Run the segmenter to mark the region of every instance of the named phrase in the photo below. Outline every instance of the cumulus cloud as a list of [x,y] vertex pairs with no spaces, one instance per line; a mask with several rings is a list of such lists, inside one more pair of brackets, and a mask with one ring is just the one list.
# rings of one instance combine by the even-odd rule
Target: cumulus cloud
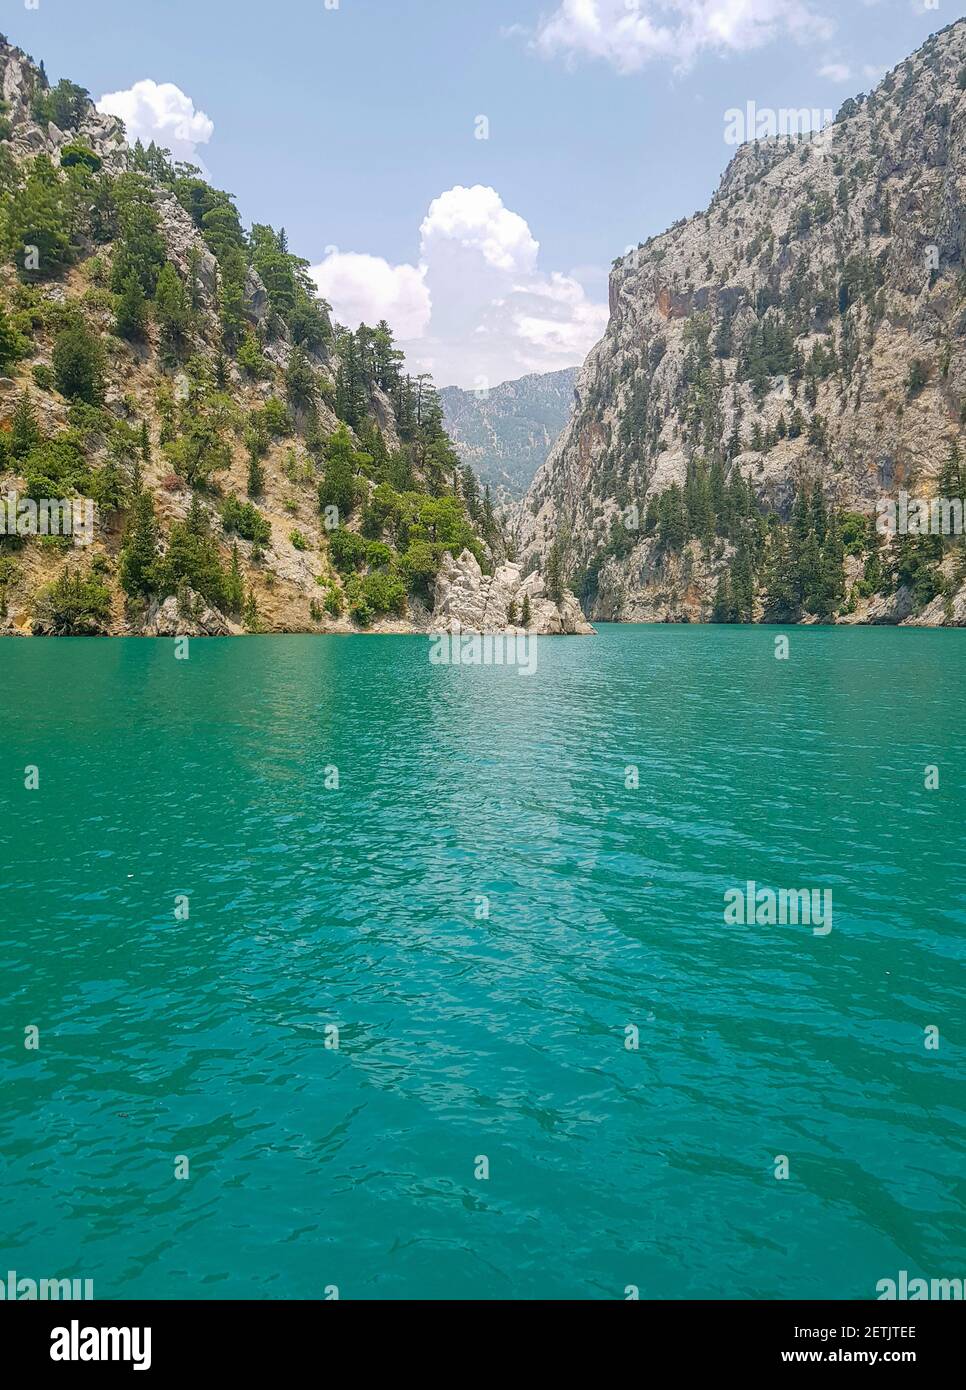
[[354,328],[362,321],[371,325],[386,318],[398,338],[419,338],[426,330],[431,319],[432,301],[425,280],[425,269],[405,264],[393,266],[383,258],[363,254],[334,251],[320,264],[312,268],[312,274],[321,294],[332,306],[339,321]]
[[610,62],[620,73],[635,72],[653,60],[668,60],[677,68],[688,68],[703,51],[726,53],[759,48],[782,36],[801,41],[830,38],[835,24],[812,7],[808,0],[560,0],[557,9],[539,24],[533,43],[546,56],[562,56],[570,60],[584,55]]
[[459,245],[464,250],[480,252],[487,266],[502,271],[529,273],[535,269],[539,248],[523,218],[505,207],[494,189],[479,184],[467,189],[458,185],[433,201],[420,229],[423,256],[432,255],[433,246]]
[[98,111],[120,117],[124,121],[129,142],[133,144],[139,139],[146,145],[152,141],[169,150],[176,160],[198,164],[198,147],[209,142],[214,131],[214,124],[205,112],[196,109],[191,98],[173,83],[157,83],[150,78],[135,83],[131,88],[103,95],[96,104]]
[[420,264],[393,266],[379,257],[334,252],[311,272],[339,321],[351,325],[387,318],[406,354],[410,370],[432,372],[439,384],[472,387],[494,384],[529,372],[548,371],[580,363],[607,326],[607,305],[591,301],[574,275],[543,271],[538,267],[539,245],[524,218],[505,206],[497,191],[488,186],[455,186],[433,200],[420,227]]

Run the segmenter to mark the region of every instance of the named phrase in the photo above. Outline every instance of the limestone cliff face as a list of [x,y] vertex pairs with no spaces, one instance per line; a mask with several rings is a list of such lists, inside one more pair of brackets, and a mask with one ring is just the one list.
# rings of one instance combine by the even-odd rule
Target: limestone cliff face
[[57,156],[66,144],[81,139],[113,168],[120,170],[123,166],[126,143],[123,123],[117,117],[100,114],[91,104],[86,110],[82,120],[70,134],[62,131],[52,122],[39,123],[32,114],[32,103],[38,82],[38,71],[30,58],[21,50],[0,39],[0,96],[6,104],[6,114],[12,127],[9,139],[12,155],[19,161],[38,154]]
[[[690,546],[670,556],[643,524],[649,502],[672,484],[684,485],[690,461],[717,457],[747,480],[762,510],[787,520],[797,488],[820,480],[830,506],[871,513],[877,500],[905,488],[934,496],[940,470],[966,425],[966,21],[958,21],[887,76],[871,96],[847,102],[837,120],[812,138],[748,142],[734,155],[708,208],[615,262],[610,284],[610,320],[604,339],[591,351],[577,381],[575,413],[527,493],[517,517],[519,552],[526,565],[541,565],[554,541],[563,549],[569,574],[592,570],[595,582],[584,599],[591,618],[706,621],[731,548]],[[619,517],[634,531],[634,508],[641,527],[617,553],[608,545]],[[863,620],[869,600],[865,595],[848,620]],[[946,621],[963,606],[954,598],[942,607]]]

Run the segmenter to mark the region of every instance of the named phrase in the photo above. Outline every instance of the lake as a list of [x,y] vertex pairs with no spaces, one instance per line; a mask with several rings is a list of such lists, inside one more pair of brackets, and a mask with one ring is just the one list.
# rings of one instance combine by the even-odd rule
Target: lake
[[[0,828],[5,880],[0,898],[0,1268],[26,1277],[92,1277],[96,1298],[243,1298],[592,1298],[870,1298],[882,1278],[966,1275],[964,1064],[966,636],[955,630],[790,628],[788,660],[775,659],[776,628],[603,626],[597,638],[541,639],[536,670],[431,664],[425,637],[268,637],[190,642],[187,661],[165,640],[0,641]],[[830,891],[831,931],[797,920],[726,922],[726,894],[755,889]]]

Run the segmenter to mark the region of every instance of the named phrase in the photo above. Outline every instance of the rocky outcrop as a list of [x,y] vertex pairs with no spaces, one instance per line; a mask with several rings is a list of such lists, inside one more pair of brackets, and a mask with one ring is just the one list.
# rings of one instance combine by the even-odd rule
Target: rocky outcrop
[[211,607],[188,587],[178,595],[155,601],[150,605],[138,630],[140,635],[158,637],[221,637],[239,634],[244,630],[233,624],[217,609]]
[[33,118],[32,105],[38,86],[38,72],[31,59],[20,49],[8,44],[0,35],[0,96],[6,104],[6,112],[12,127],[10,142],[13,155],[18,160],[40,154],[56,157],[65,144],[76,141],[86,144],[104,161],[107,168],[113,172],[122,170],[127,147],[123,122],[117,117],[99,113],[91,104],[77,129],[65,134],[53,122],[40,124]]
[[[547,595],[542,577],[534,572],[524,578],[519,564],[503,563],[490,575],[484,575],[476,557],[465,548],[457,558],[446,553],[436,581],[434,608],[429,630],[433,632],[468,633],[531,632],[541,635],[592,635],[594,630],[584,617],[574,595],[566,590],[557,604]],[[526,599],[530,607],[531,621],[527,629],[520,626]]]
[[[0,306],[7,313],[26,313],[22,351],[0,377],[0,434],[10,432],[18,404],[26,392],[42,439],[56,439],[69,428],[71,408],[53,368],[55,345],[68,305],[104,345],[101,413],[87,411],[82,444],[95,511],[92,538],[79,558],[58,544],[30,543],[0,552],[0,634],[41,632],[37,599],[74,564],[110,594],[110,609],[99,607],[98,630],[108,635],[221,636],[248,630],[263,632],[426,632],[432,618],[409,572],[399,562],[411,529],[392,508],[375,532],[367,502],[391,469],[418,506],[448,496],[468,524],[475,494],[430,474],[423,458],[431,432],[413,424],[410,383],[392,371],[353,370],[339,385],[354,345],[332,319],[293,256],[286,266],[303,299],[298,308],[277,288],[287,273],[276,264],[271,294],[252,264],[245,265],[244,295],[230,336],[222,324],[224,272],[212,248],[221,245],[182,202],[164,156],[134,157],[119,119],[99,114],[83,89],[66,80],[51,92],[43,68],[0,36],[0,165],[9,191],[17,189],[37,155],[48,156],[61,185],[71,177],[61,162],[67,144],[85,144],[103,162],[70,155],[91,171],[83,207],[58,210],[72,244],[55,274],[42,267],[27,287],[10,257],[0,257]],[[143,328],[128,339],[117,332],[111,289],[124,229],[112,211],[112,175],[137,169],[153,203],[164,256],[184,286],[193,311],[182,320],[177,343],[165,342],[157,309],[149,306]],[[136,477],[151,500],[156,531],[151,540],[158,560],[167,555],[195,500],[223,576],[233,565],[244,594],[245,630],[216,607],[224,590],[211,566],[184,570],[213,603],[188,590],[146,605],[123,588],[122,560]],[[330,439],[344,426],[355,446],[354,504],[343,519],[344,531],[373,542],[377,552],[337,565],[328,517],[321,516],[319,493]],[[25,492],[29,456],[0,450],[0,494]],[[192,467],[204,453],[215,466],[202,479],[176,450],[198,417],[205,425],[193,445]],[[225,522],[230,504],[251,500],[247,523]],[[288,378],[297,339],[303,356],[297,396]],[[101,504],[98,486],[107,476],[116,505]],[[573,620],[566,611],[554,620],[561,629]],[[42,114],[59,112],[67,131]],[[425,409],[428,387],[417,388]],[[399,591],[405,573],[405,605]]]

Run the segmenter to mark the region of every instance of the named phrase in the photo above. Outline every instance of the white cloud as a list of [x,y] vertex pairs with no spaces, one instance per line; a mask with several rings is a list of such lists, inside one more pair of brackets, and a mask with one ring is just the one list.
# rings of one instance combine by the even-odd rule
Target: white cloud
[[378,257],[334,252],[311,272],[339,321],[352,325],[387,318],[407,356],[410,371],[431,371],[439,384],[471,387],[580,363],[605,330],[607,305],[590,300],[575,276],[538,269],[539,245],[524,218],[506,207],[494,188],[457,186],[434,199],[420,227],[420,265],[392,265]]
[[458,185],[433,201],[420,229],[423,257],[431,255],[434,243],[454,242],[464,248],[479,251],[487,265],[502,271],[529,272],[535,269],[539,248],[525,220],[505,207],[494,189],[480,185],[468,188]]
[[562,55],[571,60],[582,55],[609,61],[621,74],[636,71],[652,60],[669,60],[678,68],[688,68],[703,51],[726,53],[759,48],[782,36],[801,41],[830,38],[835,24],[814,9],[808,0],[561,0],[556,10],[539,25],[534,46],[546,56]]
[[429,325],[432,309],[431,297],[425,282],[425,269],[403,264],[395,267],[383,258],[363,254],[333,252],[320,264],[312,268],[311,273],[323,297],[332,305],[337,320],[353,328],[362,322],[372,325],[385,318],[398,338],[420,338]]
[[853,69],[848,63],[833,61],[826,64],[819,69],[819,75],[835,83],[843,83],[858,80],[860,76],[867,81],[874,83],[878,83],[889,69],[884,65],[864,64],[859,68]]
[[169,150],[176,160],[198,164],[198,146],[209,143],[214,131],[214,124],[205,112],[195,109],[192,99],[173,83],[157,83],[151,79],[143,79],[126,90],[105,94],[96,104],[98,111],[118,116],[125,122],[129,144],[139,139],[146,145],[152,141]]

